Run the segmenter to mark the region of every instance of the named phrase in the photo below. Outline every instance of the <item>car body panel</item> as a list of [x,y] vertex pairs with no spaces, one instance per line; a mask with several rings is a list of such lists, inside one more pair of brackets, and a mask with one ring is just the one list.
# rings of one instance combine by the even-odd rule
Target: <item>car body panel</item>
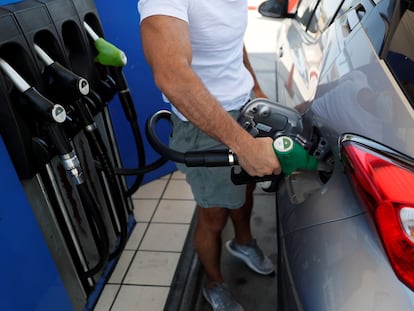
[[386,311],[392,310],[405,311],[413,310],[414,302],[414,296],[411,290],[401,284],[391,268],[376,236],[372,234],[369,218],[365,214],[354,217],[310,227],[286,235],[282,246],[287,248],[282,252],[288,255],[290,282],[294,287],[298,299],[303,310],[316,311],[333,311],[365,310]]
[[[348,132],[354,133],[371,138],[414,158],[414,145],[410,139],[414,132],[414,112],[406,97],[402,93],[399,86],[395,83],[391,73],[383,61],[379,59],[373,47],[368,40],[365,32],[360,24],[345,39],[345,45],[341,52],[336,57],[332,65],[324,68],[319,83],[319,87],[311,108],[318,116],[324,119],[341,134]],[[364,87],[361,81],[365,81],[372,92],[369,98],[357,102],[351,100],[347,102],[343,99],[348,97],[350,88],[355,88],[355,93]],[[342,21],[338,20],[332,27],[331,31],[341,32]],[[329,92],[321,90],[330,82]],[[335,95],[335,99],[330,97],[328,92]],[[346,87],[344,81],[351,81]],[[332,87],[338,88],[333,92]]]
[[281,225],[284,235],[317,225],[348,218],[364,213],[355,197],[352,194],[352,190],[350,184],[344,177],[344,173],[341,166],[337,165],[333,174],[329,181],[319,189],[311,194],[305,201],[299,204],[292,204],[290,201],[290,196],[287,192],[292,179],[301,179],[303,174],[308,173],[300,173],[294,174],[287,178],[285,183],[285,187],[280,187],[278,191],[278,202],[279,214]]
[[[313,98],[316,86],[318,75],[317,67],[318,68],[322,58],[322,52],[317,44],[315,44],[313,38],[306,36],[302,38],[299,24],[293,20],[286,20],[278,33],[278,38],[287,38],[279,40],[277,46],[276,77],[286,77],[286,79],[276,79],[277,98],[278,102],[282,102],[289,107],[293,107],[299,103]],[[302,52],[305,48],[308,51],[306,55]]]
[[356,134],[383,145],[414,160],[414,111],[412,105],[383,58],[383,51],[390,46],[388,31],[394,31],[396,25],[392,20],[398,15],[394,11],[397,1],[388,0],[376,1],[343,1],[343,6],[337,13],[337,17],[323,33],[310,37],[296,19],[283,19],[277,38],[277,47],[283,46],[283,53],[277,49],[276,53],[277,83],[277,96],[279,103],[296,108],[315,120],[315,124],[332,149],[334,168],[330,179],[322,181],[318,172],[297,172],[284,179],[277,192],[279,251],[279,264],[278,273],[281,310],[349,311],[354,310],[394,310],[403,311],[414,310],[414,292],[399,280],[395,274],[384,250],[371,215],[358,198],[341,162],[339,151],[339,138],[346,133]]

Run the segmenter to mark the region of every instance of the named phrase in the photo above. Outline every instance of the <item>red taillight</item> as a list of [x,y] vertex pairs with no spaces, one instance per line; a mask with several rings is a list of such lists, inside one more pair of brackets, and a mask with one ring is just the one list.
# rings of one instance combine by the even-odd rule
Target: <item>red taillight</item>
[[370,209],[375,219],[377,227],[392,266],[398,278],[414,291],[414,170],[394,159],[388,158],[358,144],[348,141],[342,144],[342,153],[348,171],[360,196]]

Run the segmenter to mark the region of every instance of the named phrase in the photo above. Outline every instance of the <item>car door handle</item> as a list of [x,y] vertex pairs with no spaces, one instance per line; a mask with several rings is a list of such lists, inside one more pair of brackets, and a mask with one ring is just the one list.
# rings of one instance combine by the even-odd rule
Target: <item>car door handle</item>
[[279,49],[278,54],[279,58],[282,58],[284,54],[284,49],[282,45],[280,48],[279,46]]

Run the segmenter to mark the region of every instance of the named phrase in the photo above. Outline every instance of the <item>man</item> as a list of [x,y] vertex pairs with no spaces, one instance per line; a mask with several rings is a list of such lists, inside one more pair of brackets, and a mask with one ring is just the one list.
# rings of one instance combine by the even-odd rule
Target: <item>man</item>
[[[252,72],[243,43],[244,32],[247,26],[248,0],[139,0],[138,5],[141,18],[141,37],[145,56],[152,69],[155,83],[172,105],[172,114],[173,131],[170,143],[171,147],[180,151],[209,149],[226,146],[235,153],[241,166],[252,176],[261,176],[281,173],[280,164],[273,151],[271,138],[253,138],[236,122],[241,107],[249,100],[251,91],[255,92],[256,96],[264,96]],[[254,186],[234,186],[230,179],[230,168],[188,168],[178,164],[179,168],[185,173],[197,203],[198,217],[194,238],[195,247],[208,279],[207,284],[202,293],[214,310],[243,310],[240,304],[235,301],[224,281],[220,268],[221,233],[228,219],[232,220],[235,231],[235,238],[226,244],[228,250],[234,255],[243,260],[255,271],[262,274],[269,274],[273,272],[273,264],[262,253],[251,234],[250,223]]]

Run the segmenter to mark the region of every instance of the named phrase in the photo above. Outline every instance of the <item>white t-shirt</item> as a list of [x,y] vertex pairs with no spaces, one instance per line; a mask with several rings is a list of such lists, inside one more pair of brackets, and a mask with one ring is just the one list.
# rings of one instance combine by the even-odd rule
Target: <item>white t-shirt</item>
[[[253,78],[243,64],[243,41],[247,24],[248,4],[246,0],[139,0],[138,5],[141,21],[152,15],[166,15],[175,17],[185,21],[189,24],[190,37],[192,48],[192,61],[191,66],[210,92],[221,104],[227,111],[238,109],[248,100],[253,86]],[[186,120],[173,106],[172,108],[182,120]]]

